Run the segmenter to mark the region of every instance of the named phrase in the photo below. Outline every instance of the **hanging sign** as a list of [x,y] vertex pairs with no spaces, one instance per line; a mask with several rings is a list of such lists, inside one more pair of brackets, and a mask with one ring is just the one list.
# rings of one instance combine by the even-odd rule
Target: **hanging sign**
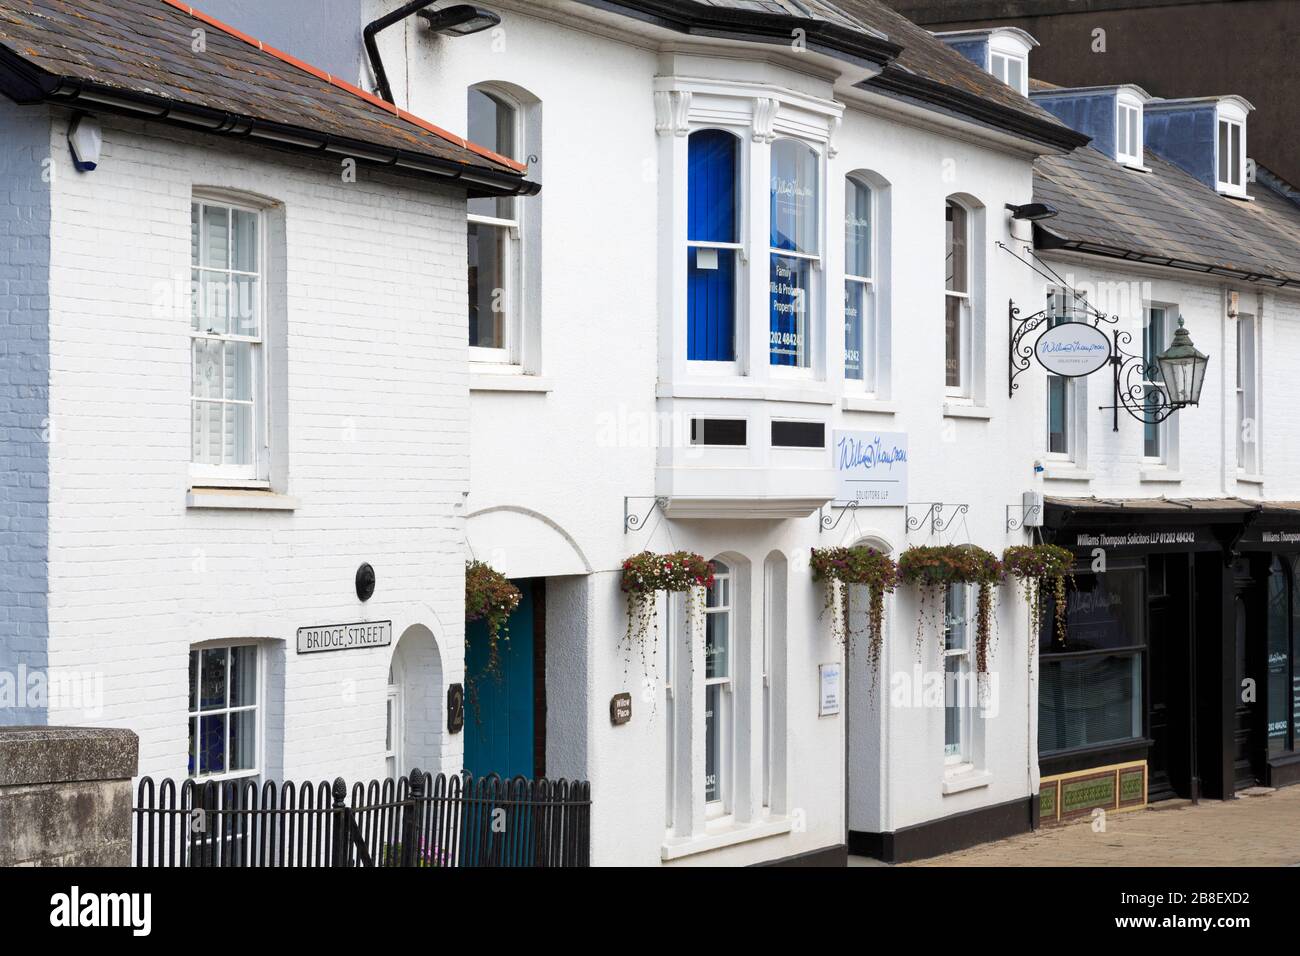
[[392,642],[392,621],[316,626],[299,628],[297,632],[297,650],[299,654],[389,646]]
[[1079,322],[1066,322],[1051,327],[1041,334],[1035,345],[1035,356],[1040,364],[1050,373],[1063,377],[1080,377],[1092,374],[1105,366],[1111,359],[1111,341],[1104,331],[1091,324]]
[[908,437],[905,432],[839,431],[834,433],[833,460],[837,483],[836,505],[843,506],[855,502],[858,507],[903,507],[907,504]]

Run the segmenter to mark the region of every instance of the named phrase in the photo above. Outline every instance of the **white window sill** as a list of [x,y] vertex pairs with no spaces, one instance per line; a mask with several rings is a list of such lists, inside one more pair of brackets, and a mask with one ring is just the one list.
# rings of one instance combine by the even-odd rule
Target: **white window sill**
[[478,391],[547,393],[553,390],[553,380],[547,377],[523,374],[518,371],[483,371],[476,369],[471,369],[469,388],[471,392]]
[[988,770],[962,769],[946,772],[942,785],[942,791],[944,795],[948,795],[988,786],[992,783],[992,775]]
[[792,832],[792,822],[788,816],[767,818],[747,824],[723,823],[719,825],[708,825],[705,832],[697,836],[666,839],[661,847],[661,857],[664,862],[723,848],[754,840],[785,834]]
[[714,381],[693,381],[685,383],[674,383],[660,382],[656,389],[656,397],[666,399],[729,399],[779,401],[807,404],[832,405],[838,401],[837,397],[819,383],[810,381],[806,384],[760,384],[746,378],[739,377],[731,380],[722,379]]
[[1255,485],[1263,485],[1265,482],[1264,475],[1239,472],[1236,477],[1237,482]]
[[1181,472],[1171,470],[1166,467],[1154,466],[1140,469],[1139,480],[1143,483],[1180,483],[1183,479]]
[[282,511],[293,511],[299,506],[298,498],[278,494],[268,490],[225,488],[194,488],[186,493],[186,507],[193,510],[206,509]]
[[981,420],[989,420],[993,417],[990,409],[983,406],[953,402],[945,402],[943,409],[943,416],[949,418],[959,418]]
[[869,396],[845,394],[842,399],[842,408],[847,411],[866,412],[887,415],[895,415],[897,411],[897,406],[894,402]]
[[1079,467],[1073,463],[1063,462],[1054,464],[1049,462],[1045,464],[1043,475],[1044,480],[1061,481],[1091,481],[1094,477],[1093,473]]

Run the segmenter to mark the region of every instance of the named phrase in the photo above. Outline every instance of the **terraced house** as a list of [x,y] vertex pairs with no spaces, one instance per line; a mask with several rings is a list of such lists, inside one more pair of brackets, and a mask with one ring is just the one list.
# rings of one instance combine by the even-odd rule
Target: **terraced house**
[[[1294,190],[1248,161],[1249,102],[1155,100],[1137,85],[1071,90],[1030,82],[1034,38],[1013,28],[930,34],[874,0],[553,0],[464,5],[335,0],[307,31],[305,5],[212,0],[202,13],[172,1],[0,3],[1,162],[13,178],[4,264],[10,455],[0,668],[103,679],[101,711],[13,705],[14,720],[129,726],[142,736],[142,772],[197,779],[400,778],[414,770],[590,781],[589,862],[628,865],[836,864],[850,851],[903,861],[1170,794],[1228,796],[1237,783],[1289,781],[1296,737],[1291,480],[1288,402],[1300,226]],[[1030,541],[1064,544],[1078,561],[1058,630],[1051,604],[1035,619],[1017,583],[829,587],[814,575],[814,550],[859,545],[896,559],[916,545],[972,545],[995,554]],[[655,596],[644,619],[624,588],[629,557],[684,551],[712,561],[713,587]],[[464,618],[465,560],[489,564],[520,592],[504,637]],[[1262,690],[1238,703],[1243,678]]]

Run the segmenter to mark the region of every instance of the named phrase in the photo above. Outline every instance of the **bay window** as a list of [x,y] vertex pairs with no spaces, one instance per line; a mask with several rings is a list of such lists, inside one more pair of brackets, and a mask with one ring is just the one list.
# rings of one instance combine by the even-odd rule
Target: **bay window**
[[775,367],[806,369],[811,367],[814,305],[814,282],[821,265],[819,236],[820,216],[819,155],[809,146],[795,139],[777,139],[771,150],[770,208],[770,364]]
[[740,141],[733,134],[717,129],[704,129],[690,135],[688,150],[688,280],[687,285],[688,361],[735,362],[736,356],[737,307],[742,245],[740,241]]
[[[517,197],[483,197],[468,199],[468,340],[473,360],[511,363],[518,348],[520,296],[520,218],[521,200]],[[520,160],[521,112],[517,106],[499,94],[481,89],[471,89],[468,94],[468,139],[506,157]]]
[[845,187],[845,379],[862,384],[863,391],[874,392],[876,385],[876,292],[874,282],[874,195],[870,186],[855,177],[847,177]]
[[190,651],[188,725],[189,754],[188,773],[193,778],[254,776],[260,771],[259,734],[260,705],[259,648],[254,643],[195,648]]
[[715,585],[707,594],[705,610],[705,700],[704,707],[705,775],[703,782],[706,817],[720,816],[729,811],[731,798],[730,779],[733,754],[731,724],[732,705],[731,650],[732,612],[731,574],[728,565],[715,561]]
[[970,231],[970,214],[964,206],[950,198],[946,204],[945,243],[945,389],[948,395],[967,397],[971,396],[972,315],[969,243]]
[[952,767],[970,763],[970,743],[973,714],[972,640],[976,607],[975,586],[967,584],[953,584],[945,590],[944,627],[944,654],[945,722],[944,751],[945,765]]
[[207,199],[196,199],[191,205],[191,311],[192,386],[191,391],[192,477],[201,482],[259,482],[268,479],[267,433],[264,343],[264,258],[261,213],[255,209]]

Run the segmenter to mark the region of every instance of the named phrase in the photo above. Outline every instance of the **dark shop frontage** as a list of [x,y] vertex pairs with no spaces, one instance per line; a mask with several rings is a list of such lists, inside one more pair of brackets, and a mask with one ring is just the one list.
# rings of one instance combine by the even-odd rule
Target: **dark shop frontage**
[[1072,550],[1077,562],[1067,589],[1065,639],[1059,638],[1050,606],[1045,612],[1039,647],[1039,704],[1040,822],[1046,824],[1092,814],[1096,808],[1119,811],[1172,797],[1226,799],[1243,788],[1300,783],[1300,592],[1300,503],[1264,503],[1233,499],[1150,499],[1116,500],[1047,498],[1044,513],[1043,539]]

